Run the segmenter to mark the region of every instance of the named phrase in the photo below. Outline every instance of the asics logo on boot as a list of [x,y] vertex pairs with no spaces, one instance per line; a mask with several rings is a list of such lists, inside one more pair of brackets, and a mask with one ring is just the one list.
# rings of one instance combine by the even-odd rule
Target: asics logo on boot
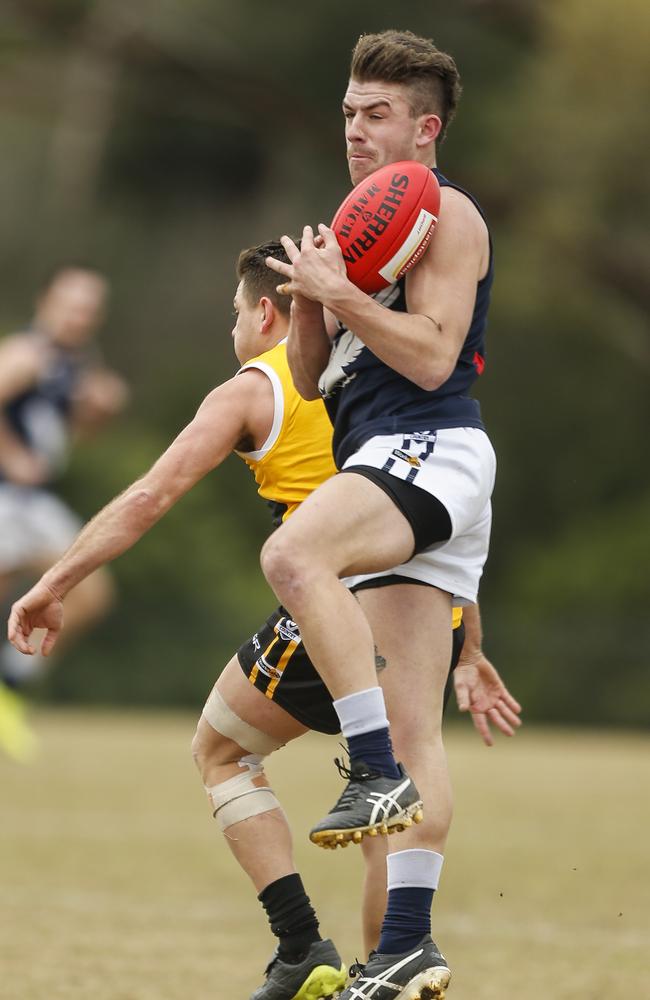
[[397,996],[403,989],[405,984],[399,984],[391,981],[392,977],[410,963],[421,957],[424,949],[420,949],[395,963],[375,977],[362,976],[358,984],[354,984],[348,987],[350,1000],[354,998],[364,998],[373,997],[380,989],[392,989]]
[[391,791],[386,793],[374,792],[369,793],[366,800],[369,804],[373,806],[369,821],[369,825],[375,823],[379,820],[388,818],[393,813],[397,813],[401,811],[402,807],[397,800],[402,794],[412,784],[409,777],[405,781]]

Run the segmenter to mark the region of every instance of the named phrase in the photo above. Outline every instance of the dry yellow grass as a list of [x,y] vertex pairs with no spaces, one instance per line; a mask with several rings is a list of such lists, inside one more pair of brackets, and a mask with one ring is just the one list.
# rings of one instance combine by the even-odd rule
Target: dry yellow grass
[[[0,997],[12,1000],[246,1000],[259,979],[273,943],[253,891],[229,855],[211,822],[188,751],[194,721],[187,715],[47,711],[36,717],[42,752],[35,764],[22,768],[0,758]],[[618,994],[640,1000],[650,995],[650,865],[648,851],[650,769],[647,737],[613,733],[522,730],[515,740],[485,751],[468,726],[452,729],[447,740],[456,789],[456,813],[441,890],[434,903],[434,933],[455,971],[448,1000],[594,1000]],[[334,936],[348,961],[361,953],[358,912],[361,859],[358,849],[323,853],[306,842],[306,829],[336,798],[339,779],[331,765],[337,741],[311,736],[277,755],[268,768],[295,826],[297,861],[321,918],[323,932]]]

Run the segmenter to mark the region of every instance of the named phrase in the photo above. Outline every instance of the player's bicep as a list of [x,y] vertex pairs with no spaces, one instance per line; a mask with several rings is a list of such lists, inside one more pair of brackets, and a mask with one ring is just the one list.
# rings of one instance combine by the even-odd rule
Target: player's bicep
[[486,251],[487,231],[482,219],[472,204],[463,196],[453,191],[454,197],[448,199],[441,210],[440,219],[429,249],[420,263],[406,277],[406,295],[409,312],[425,315],[434,321],[439,331],[450,338],[460,348],[468,331],[475,304],[477,285]]
[[255,399],[251,380],[240,377],[223,384],[209,394],[199,408],[193,420],[186,426],[154,465],[141,484],[145,488],[149,487],[159,494],[164,494],[169,503],[182,495],[223,461],[249,432],[251,420],[251,411],[255,409]]

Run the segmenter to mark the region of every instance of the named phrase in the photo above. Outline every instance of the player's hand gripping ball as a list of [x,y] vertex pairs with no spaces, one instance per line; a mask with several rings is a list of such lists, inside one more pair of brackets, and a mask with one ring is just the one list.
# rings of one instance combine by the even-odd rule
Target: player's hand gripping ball
[[437,221],[440,205],[440,190],[438,182],[431,169],[416,161],[399,161],[381,167],[356,186],[339,207],[331,224],[342,252],[349,280],[366,293],[374,293],[395,282],[420,260],[428,246]]

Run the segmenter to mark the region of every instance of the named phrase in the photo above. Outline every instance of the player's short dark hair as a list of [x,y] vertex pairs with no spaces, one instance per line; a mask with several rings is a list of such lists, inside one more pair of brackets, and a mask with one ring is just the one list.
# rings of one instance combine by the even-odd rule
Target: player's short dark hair
[[276,287],[284,281],[283,277],[266,265],[266,258],[270,256],[289,263],[289,259],[283,246],[279,241],[270,241],[241,251],[237,262],[236,271],[238,279],[243,281],[243,291],[250,304],[255,304],[263,297],[269,298],[280,312],[286,315],[290,313],[291,296],[278,293]]
[[371,82],[400,83],[408,87],[411,95],[411,111],[414,117],[427,113],[435,113],[441,118],[442,126],[438,139],[439,144],[444,140],[448,127],[455,115],[462,90],[459,73],[452,56],[436,48],[432,40],[417,36],[409,31],[400,31],[391,29],[377,34],[361,35],[352,53],[350,72],[351,78],[360,82]]

